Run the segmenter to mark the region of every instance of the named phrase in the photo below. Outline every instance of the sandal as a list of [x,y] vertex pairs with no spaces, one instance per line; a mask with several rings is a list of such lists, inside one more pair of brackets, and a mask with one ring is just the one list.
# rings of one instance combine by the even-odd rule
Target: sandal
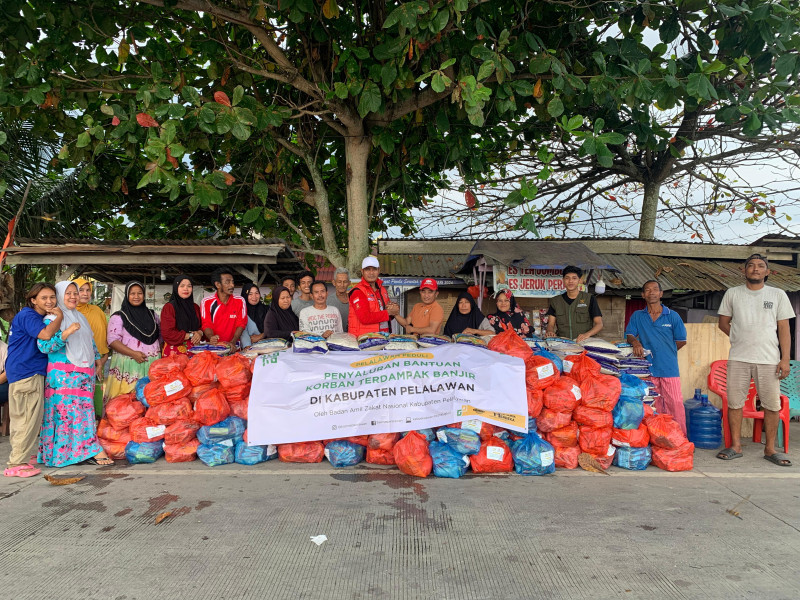
[[4,470],[4,476],[9,477],[20,477],[25,478],[35,476],[40,474],[41,470],[26,464],[8,468]]
[[102,466],[110,466],[116,463],[109,457],[92,457],[84,461],[84,464]]
[[779,466],[786,467],[791,467],[792,463],[785,454],[774,453],[770,455],[764,455],[764,459],[769,461]]
[[716,457],[723,460],[732,460],[738,458],[740,458],[744,455],[740,452],[736,452],[733,448],[727,448],[717,453]]

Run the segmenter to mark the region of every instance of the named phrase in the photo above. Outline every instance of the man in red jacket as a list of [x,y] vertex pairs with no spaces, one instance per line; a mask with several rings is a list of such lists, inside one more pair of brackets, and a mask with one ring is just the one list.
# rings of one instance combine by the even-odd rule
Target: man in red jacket
[[350,293],[350,310],[348,324],[348,332],[356,336],[372,332],[390,332],[390,322],[393,317],[399,314],[399,305],[389,300],[388,294],[379,277],[379,262],[375,256],[367,256],[362,262],[362,279],[353,289]]

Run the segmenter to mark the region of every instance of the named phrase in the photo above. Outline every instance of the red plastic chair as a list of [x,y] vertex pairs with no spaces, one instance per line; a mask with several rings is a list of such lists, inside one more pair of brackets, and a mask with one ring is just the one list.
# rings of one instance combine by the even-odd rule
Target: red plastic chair
[[[722,400],[722,414],[725,448],[731,447],[732,439],[728,421],[727,376],[727,360],[717,360],[712,363],[707,380],[709,390],[720,396]],[[754,381],[751,380],[747,399],[743,408],[743,418],[754,418],[753,437],[753,442],[760,443],[764,416],[764,412],[756,410],[756,401],[758,397]],[[781,405],[778,417],[783,424],[783,438],[784,452],[789,453],[789,433],[790,411],[789,399],[784,395],[780,395]]]

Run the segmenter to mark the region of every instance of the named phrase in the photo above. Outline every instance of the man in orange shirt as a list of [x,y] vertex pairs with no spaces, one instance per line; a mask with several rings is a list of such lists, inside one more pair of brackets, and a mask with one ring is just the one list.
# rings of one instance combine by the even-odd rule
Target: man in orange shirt
[[443,309],[436,299],[438,295],[438,285],[434,279],[426,278],[420,283],[420,293],[422,302],[416,303],[407,319],[399,315],[395,318],[405,329],[406,333],[427,334],[439,334],[444,320]]

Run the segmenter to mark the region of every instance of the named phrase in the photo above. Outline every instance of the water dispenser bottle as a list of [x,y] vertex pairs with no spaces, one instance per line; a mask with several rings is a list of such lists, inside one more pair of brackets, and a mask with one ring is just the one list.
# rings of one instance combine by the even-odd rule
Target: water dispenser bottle
[[684,400],[685,416],[687,431],[689,431],[691,411],[701,406],[701,389],[696,387],[694,397]]
[[701,395],[700,406],[695,407],[690,410],[689,423],[687,423],[688,435],[689,440],[694,443],[697,448],[708,449],[716,449],[722,445],[723,436],[722,431],[722,411],[709,403],[707,395]]

